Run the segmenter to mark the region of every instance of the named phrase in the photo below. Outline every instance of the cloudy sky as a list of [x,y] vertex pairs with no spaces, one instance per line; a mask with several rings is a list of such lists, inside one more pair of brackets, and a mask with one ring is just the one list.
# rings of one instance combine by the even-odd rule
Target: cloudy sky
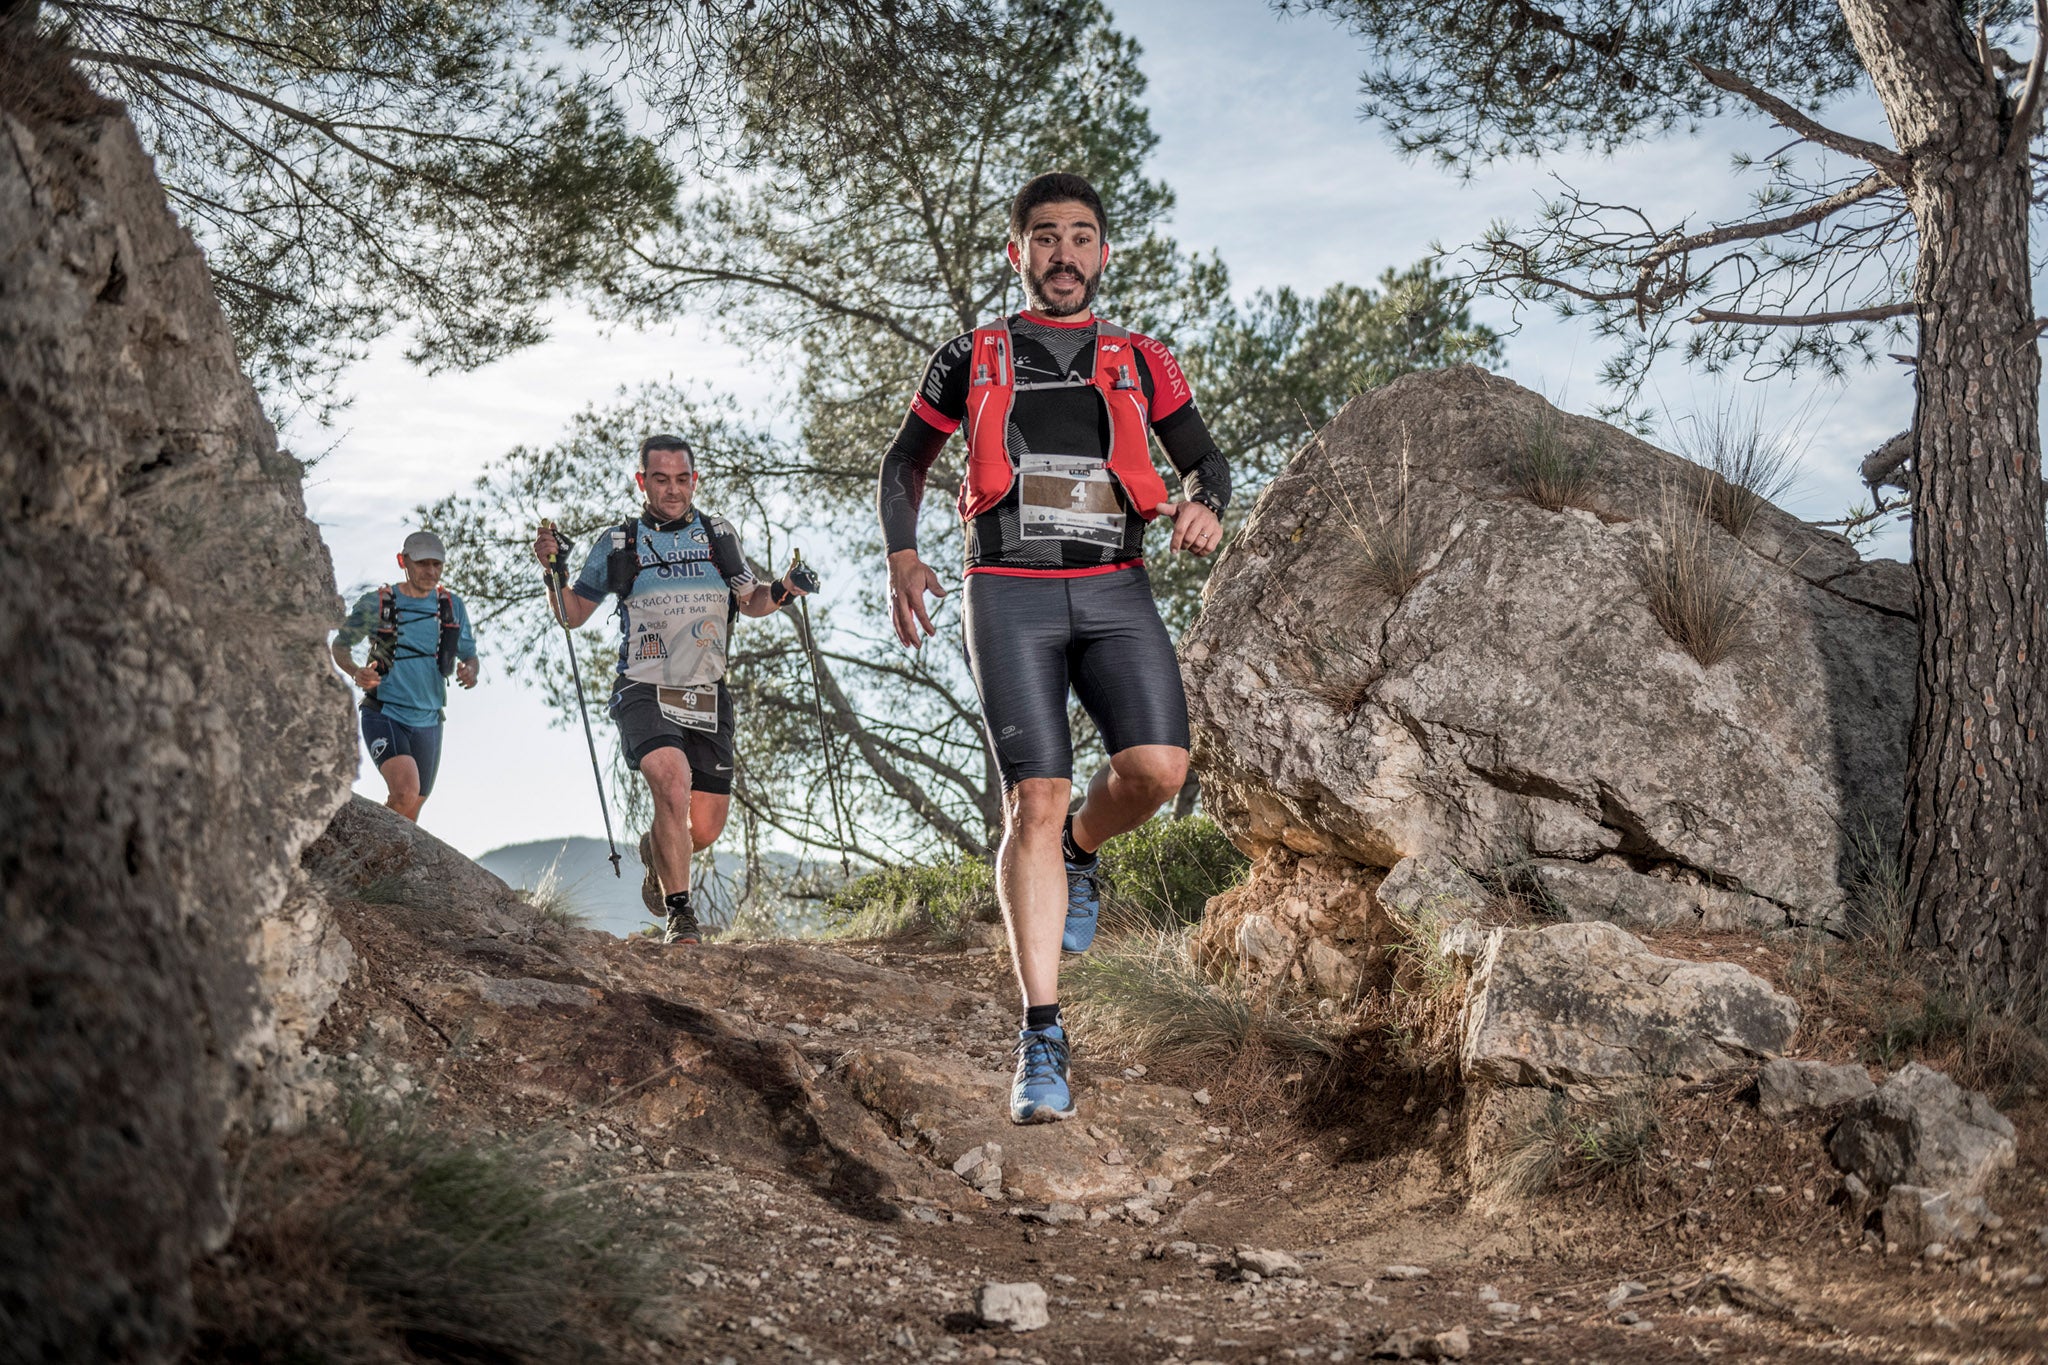
[[[1161,139],[1152,169],[1179,194],[1171,229],[1185,248],[1220,251],[1240,292],[1287,285],[1312,293],[1340,280],[1371,282],[1384,267],[1408,265],[1435,244],[1469,243],[1495,218],[1528,220],[1558,174],[1589,193],[1644,206],[1658,222],[1740,211],[1744,187],[1729,172],[1735,150],[1767,151],[1783,141],[1759,120],[1730,121],[1612,158],[1490,168],[1468,182],[1401,159],[1357,113],[1358,50],[1323,19],[1279,19],[1256,0],[1111,0],[1120,26],[1141,42],[1153,124]],[[548,343],[474,373],[427,376],[405,365],[399,339],[382,345],[345,380],[356,400],[331,429],[289,429],[284,438],[302,456],[317,456],[307,498],[334,554],[338,586],[349,594],[396,575],[393,557],[413,507],[470,482],[486,462],[515,445],[553,441],[574,411],[641,381],[676,379],[695,391],[728,390],[750,408],[770,402],[773,382],[699,320],[679,319],[671,330],[605,335],[582,318],[563,315]],[[493,669],[486,637],[483,685],[451,700],[441,776],[422,822],[467,854],[528,840],[601,832],[582,734],[554,727],[537,698]],[[1890,364],[1834,385],[1811,379],[1744,388],[1738,396],[1805,434],[1801,481],[1787,503],[1809,518],[1835,517],[1862,493],[1853,469],[1865,452],[1907,424],[1912,399],[1902,372]],[[1507,342],[1505,373],[1571,409],[1587,412],[1604,397],[1596,378],[1606,349],[1582,327],[1534,319]],[[1657,373],[1647,400],[1675,418],[1721,406],[1731,390],[1673,366]],[[1834,122],[1881,137],[1871,108],[1836,111]],[[381,800],[383,784],[364,760],[357,789]],[[1904,557],[1902,536],[1890,534],[1872,552]],[[630,506],[629,460],[622,452],[620,506]],[[602,711],[595,718],[600,747],[616,742]],[[1505,316],[1481,306],[1480,319],[1504,327]]]

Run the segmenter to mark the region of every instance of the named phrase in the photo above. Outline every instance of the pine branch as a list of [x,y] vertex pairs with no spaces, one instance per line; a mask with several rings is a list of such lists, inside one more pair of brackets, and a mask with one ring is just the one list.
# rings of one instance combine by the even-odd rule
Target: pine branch
[[1730,312],[1700,308],[1688,317],[1687,321],[1696,324],[1722,323],[1745,326],[1776,326],[1807,327],[1866,321],[1877,321],[1913,314],[1918,306],[1911,302],[1895,302],[1865,308],[1803,314],[1763,314]]
[[2044,71],[2044,59],[2048,59],[2048,0],[2034,0],[2033,9],[2037,32],[2035,51],[2029,63],[2020,101],[2007,134],[2007,148],[2020,148],[2022,156],[2030,149],[2032,138],[2031,124],[2039,103]]
[[1791,213],[1775,218],[1727,226],[1670,240],[1652,249],[1638,265],[1639,274],[1646,279],[1655,266],[1675,255],[1685,254],[1735,241],[1752,240],[1788,233],[1821,221],[1842,209],[1896,187],[1880,174],[1872,174],[1854,185]]
[[1766,91],[1731,71],[1708,66],[1695,60],[1690,63],[1703,78],[1716,87],[1744,98],[1789,130],[1820,146],[1869,163],[1896,185],[1904,186],[1911,169],[1909,160],[1894,149],[1828,128],[1783,99]]

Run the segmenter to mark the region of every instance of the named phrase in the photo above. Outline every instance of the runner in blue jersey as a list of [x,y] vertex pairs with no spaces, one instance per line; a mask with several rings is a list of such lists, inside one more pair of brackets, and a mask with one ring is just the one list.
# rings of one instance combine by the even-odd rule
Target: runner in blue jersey
[[[688,443],[673,435],[654,435],[641,442],[636,478],[646,502],[638,516],[599,532],[576,579],[552,606],[571,629],[584,625],[608,594],[619,597],[620,651],[610,706],[627,763],[647,781],[654,805],[653,828],[640,844],[650,883],[650,907],[662,906],[665,943],[695,944],[701,939],[689,892],[691,857],[719,837],[728,816],[734,767],[735,712],[725,680],[728,639],[735,615],[765,616],[818,587],[814,574],[800,567],[772,585],[756,581],[731,525],[693,505],[699,478]],[[546,567],[560,551],[556,536],[544,526],[534,540],[535,555]]]
[[[372,759],[387,784],[387,807],[415,822],[434,785],[440,757],[448,678],[452,675],[465,690],[476,686],[478,675],[477,652],[466,608],[459,597],[441,586],[445,550],[439,538],[422,530],[407,537],[397,558],[404,578],[361,595],[332,644],[334,662],[363,690],[361,730]],[[368,663],[355,663],[352,649],[366,639],[370,642]]]

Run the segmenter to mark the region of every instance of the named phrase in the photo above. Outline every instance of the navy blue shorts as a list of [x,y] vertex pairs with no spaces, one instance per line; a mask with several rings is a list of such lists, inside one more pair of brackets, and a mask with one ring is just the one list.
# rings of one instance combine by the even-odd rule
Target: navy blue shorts
[[1070,687],[1095,724],[1110,755],[1141,744],[1189,748],[1187,705],[1173,645],[1156,607],[1147,572],[1135,565],[1108,574],[1073,577],[1030,577],[970,572],[964,587],[964,620],[970,667],[983,708],[986,733],[1006,791],[1028,778],[1072,778],[1072,745],[1067,708]]
[[434,784],[441,752],[443,727],[441,723],[422,727],[409,726],[390,718],[380,709],[365,706],[361,712],[361,732],[374,763],[381,769],[385,762],[398,757],[411,757],[419,770],[419,788],[422,799],[430,794]]

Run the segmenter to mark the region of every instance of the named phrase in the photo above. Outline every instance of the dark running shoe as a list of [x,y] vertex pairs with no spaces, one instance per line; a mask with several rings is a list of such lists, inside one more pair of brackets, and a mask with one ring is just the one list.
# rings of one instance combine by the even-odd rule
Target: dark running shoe
[[662,937],[663,945],[695,945],[701,943],[701,932],[692,908],[666,911],[665,927]]

